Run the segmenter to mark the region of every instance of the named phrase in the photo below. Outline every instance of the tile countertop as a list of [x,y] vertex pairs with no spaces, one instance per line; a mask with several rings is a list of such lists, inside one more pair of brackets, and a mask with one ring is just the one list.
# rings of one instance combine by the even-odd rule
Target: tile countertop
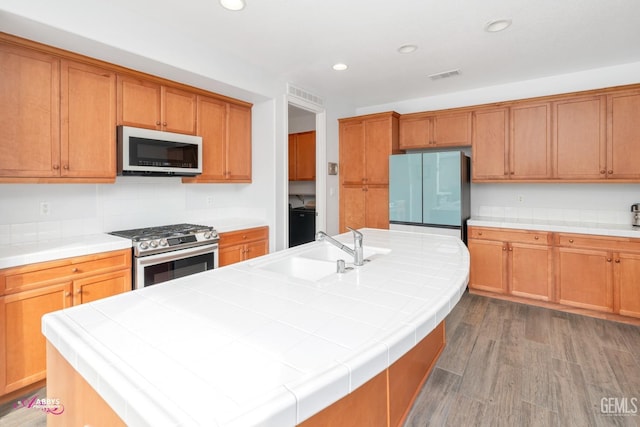
[[[315,282],[297,279],[259,267],[329,244],[325,242],[313,242],[251,260],[48,314],[43,317],[43,334],[128,425],[153,426],[203,425],[211,426],[296,425],[351,392],[388,367],[432,331],[447,315],[459,300],[468,283],[469,253],[461,241],[453,237],[363,228],[365,249],[385,248],[391,252],[373,256],[371,262],[341,275],[333,273]],[[337,236],[343,243],[353,243],[350,233]]]
[[29,243],[0,246],[0,269],[35,263],[80,256],[129,248],[131,248],[131,240],[118,237],[106,234],[89,235],[69,237],[60,239]]
[[500,228],[505,228],[560,232],[597,235],[621,237],[640,238],[640,227],[635,227],[630,225],[594,223],[552,220],[521,219],[509,218],[473,217],[467,221],[467,226],[476,226]]
[[[104,233],[69,237],[53,240],[20,244],[16,244],[0,246],[0,269],[14,267],[28,264],[55,260],[123,249],[131,248],[131,240]],[[194,221],[203,224],[211,223],[219,233],[248,228],[258,227],[268,225],[264,221],[257,219],[237,218],[208,221]]]

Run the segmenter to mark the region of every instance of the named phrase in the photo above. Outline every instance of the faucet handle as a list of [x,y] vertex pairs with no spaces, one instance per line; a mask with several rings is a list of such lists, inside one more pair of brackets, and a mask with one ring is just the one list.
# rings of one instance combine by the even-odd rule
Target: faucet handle
[[361,239],[363,238],[363,234],[359,231],[350,227],[347,226],[346,228],[352,232],[353,234],[354,232],[354,237],[357,239]]

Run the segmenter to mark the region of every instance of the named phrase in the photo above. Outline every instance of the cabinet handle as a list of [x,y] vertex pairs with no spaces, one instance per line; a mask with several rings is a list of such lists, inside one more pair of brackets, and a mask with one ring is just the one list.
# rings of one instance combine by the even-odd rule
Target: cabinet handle
[[511,247],[509,247],[509,251],[513,251],[513,248]]
[[244,235],[243,234],[242,239],[247,239],[247,237],[248,236]]
[[70,169],[69,168],[69,166],[65,164],[64,166],[63,164],[63,169],[66,170]]
[[65,292],[64,296],[67,297],[71,296],[71,293],[69,292]]
[[600,174],[605,174],[606,172],[606,170],[602,169],[601,171],[600,169]]
[[58,170],[60,168],[59,165],[55,164],[54,166],[53,164],[53,169],[56,170]]
[[616,259],[615,261],[616,263],[620,263],[622,261],[620,259]]
[[478,232],[478,235],[481,236],[484,234],[482,232]]
[[613,170],[608,170],[607,174],[608,173],[609,174],[613,174]]
[[163,122],[163,126],[167,127],[165,126],[167,126],[167,122]]
[[514,172],[512,171],[511,170],[510,175],[514,175]]
[[506,251],[507,248],[506,247],[502,247],[502,250],[505,251]]
[[539,240],[539,236],[534,236],[535,241],[536,240]]
[[162,123],[160,121],[156,121],[156,125],[160,125]]
[[613,260],[611,258],[607,258],[607,262],[611,262]]
[[76,267],[72,268],[72,273],[77,273],[79,271],[78,268],[74,268]]
[[79,288],[76,292],[76,294],[80,295],[82,292],[81,288],[80,290]]
[[569,239],[569,243],[574,243],[574,240],[573,239]]

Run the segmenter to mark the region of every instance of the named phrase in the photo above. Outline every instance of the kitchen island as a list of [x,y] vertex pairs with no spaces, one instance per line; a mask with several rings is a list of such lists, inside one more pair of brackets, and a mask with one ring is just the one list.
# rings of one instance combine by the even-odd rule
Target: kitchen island
[[[405,382],[415,382],[416,360],[429,356],[429,364],[418,368],[420,384],[444,346],[444,319],[459,300],[468,282],[469,254],[461,240],[452,237],[363,228],[366,264],[339,274],[335,272],[336,248],[325,242],[314,242],[255,259],[52,313],[43,317],[43,332],[48,341],[47,398],[58,399],[65,408],[63,415],[49,416],[50,425],[116,420],[127,425],[171,426],[186,425],[229,426],[260,425],[291,426],[326,416],[331,419],[332,408],[355,417],[369,411],[384,411],[376,419],[379,425],[400,423],[417,390],[402,391]],[[351,233],[336,237],[346,244],[352,243]],[[93,411],[102,404],[107,407],[109,414]],[[399,405],[386,401],[407,396]],[[349,266],[349,255],[343,256]]]

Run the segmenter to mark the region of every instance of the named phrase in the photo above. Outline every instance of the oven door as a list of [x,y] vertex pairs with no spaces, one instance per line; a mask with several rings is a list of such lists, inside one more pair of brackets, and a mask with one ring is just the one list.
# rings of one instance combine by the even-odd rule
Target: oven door
[[193,274],[213,269],[218,267],[218,244],[211,244],[142,257],[134,258],[134,289],[138,289]]

